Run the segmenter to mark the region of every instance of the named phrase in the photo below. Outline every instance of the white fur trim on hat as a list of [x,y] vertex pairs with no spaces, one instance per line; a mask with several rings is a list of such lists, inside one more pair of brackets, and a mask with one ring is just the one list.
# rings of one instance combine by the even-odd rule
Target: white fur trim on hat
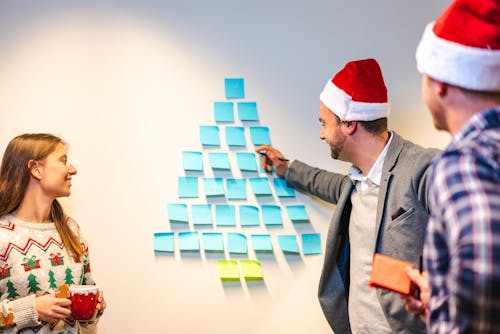
[[390,114],[390,103],[373,103],[353,101],[351,96],[350,96],[342,90],[335,86],[331,80],[329,80],[320,95],[320,101],[343,121],[370,121],[386,117]]
[[434,21],[427,25],[416,52],[417,66],[420,73],[426,74],[434,79],[470,90],[487,91],[500,91],[500,50],[494,50],[471,47],[439,38],[433,31]]

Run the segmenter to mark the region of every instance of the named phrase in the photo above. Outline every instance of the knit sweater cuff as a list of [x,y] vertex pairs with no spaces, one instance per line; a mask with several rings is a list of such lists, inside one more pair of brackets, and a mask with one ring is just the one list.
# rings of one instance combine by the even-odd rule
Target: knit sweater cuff
[[13,311],[17,329],[22,329],[28,327],[35,327],[41,324],[38,320],[38,314],[36,309],[35,300],[35,295],[33,294],[26,297],[17,299],[12,302]]

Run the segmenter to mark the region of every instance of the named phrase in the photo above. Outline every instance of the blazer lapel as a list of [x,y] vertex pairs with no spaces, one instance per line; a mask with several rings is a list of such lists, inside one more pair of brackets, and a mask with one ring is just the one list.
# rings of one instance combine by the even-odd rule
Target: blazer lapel
[[396,164],[399,156],[403,147],[404,139],[394,132],[391,133],[393,137],[384,162],[382,169],[382,174],[379,192],[376,217],[376,227],[375,231],[377,240],[375,248],[375,251],[377,251],[379,242],[380,230],[381,225],[389,186],[392,179],[392,171]]

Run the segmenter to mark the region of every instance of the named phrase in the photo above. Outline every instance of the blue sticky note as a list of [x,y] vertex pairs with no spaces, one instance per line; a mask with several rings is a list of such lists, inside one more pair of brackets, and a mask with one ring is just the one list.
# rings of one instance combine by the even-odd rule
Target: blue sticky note
[[193,225],[211,225],[213,224],[211,204],[192,204],[191,208],[192,216],[192,221]]
[[178,242],[180,251],[199,251],[200,248],[199,243],[199,236],[197,231],[192,231],[188,232],[179,232],[178,237]]
[[168,215],[169,219],[171,223],[188,223],[188,216],[187,205],[185,204],[179,204],[169,203],[167,207]]
[[221,178],[203,178],[205,196],[209,197],[214,196],[224,196],[225,192],[224,193],[223,179]]
[[202,241],[204,250],[210,252],[224,252],[223,236],[221,232],[203,232],[202,235]]
[[219,226],[236,226],[235,209],[234,205],[217,204],[216,207],[216,225]]
[[291,206],[286,206],[287,215],[292,222],[309,222],[309,218],[304,205],[289,205]]
[[226,78],[225,81],[225,95],[227,99],[238,99],[243,98],[245,97],[244,90],[244,79],[242,78]]
[[198,196],[198,177],[178,177],[178,194],[179,198],[197,198]]
[[246,200],[247,198],[246,183],[246,179],[237,179],[229,178],[227,179],[226,180],[226,192],[227,190],[226,196],[228,200]]
[[209,154],[208,152],[209,162],[210,164],[212,169],[217,170],[229,170],[231,169],[229,160],[228,153],[224,152],[210,152]]
[[300,254],[299,248],[297,242],[296,236],[294,235],[278,235],[278,242],[281,249],[284,253],[293,254]]
[[237,164],[238,168],[242,171],[246,171],[255,172],[257,171],[256,157],[254,153],[246,152],[236,152],[236,156]]
[[227,232],[227,248],[229,253],[242,254],[246,254],[247,252],[247,240],[245,235],[240,233]]
[[269,131],[268,127],[258,126],[254,126],[250,127],[250,135],[251,141],[255,146],[266,145],[271,145]]
[[251,243],[253,248],[255,252],[272,252],[273,248],[270,234],[252,234],[251,237]]
[[280,206],[272,205],[262,205],[262,219],[265,225],[282,225],[282,221],[281,210]]
[[321,254],[321,243],[320,234],[318,233],[309,233],[305,234],[302,234],[301,237],[302,247],[302,251],[304,255]]
[[215,121],[218,122],[234,122],[233,102],[214,102],[214,109]]
[[174,252],[174,233],[172,232],[163,232],[159,233],[154,233],[154,249],[155,251],[164,252]]
[[218,126],[200,126],[200,140],[202,145],[207,146],[220,146],[220,141],[219,130]]
[[257,121],[259,120],[257,112],[257,107],[256,102],[238,102],[237,107],[238,105],[238,116],[241,121]]
[[226,142],[228,146],[235,146],[242,147],[246,146],[245,136],[244,129],[243,127],[230,126],[226,126],[225,129]]
[[258,162],[259,168],[259,172],[262,173],[266,174],[270,173],[268,171],[264,169],[262,162],[263,162],[263,159],[259,157]]
[[275,192],[278,197],[295,197],[295,192],[294,188],[288,187],[284,178],[274,178],[273,183],[274,181],[274,186]]
[[239,218],[240,224],[242,227],[247,226],[259,226],[260,224],[259,211],[258,207],[247,205],[241,205],[239,208]]
[[200,152],[184,151],[183,154],[183,166],[184,170],[189,171],[203,171],[203,160],[202,153]]
[[272,195],[272,194],[268,179],[267,177],[258,177],[254,178],[249,178],[250,183],[252,191],[256,196],[267,196]]

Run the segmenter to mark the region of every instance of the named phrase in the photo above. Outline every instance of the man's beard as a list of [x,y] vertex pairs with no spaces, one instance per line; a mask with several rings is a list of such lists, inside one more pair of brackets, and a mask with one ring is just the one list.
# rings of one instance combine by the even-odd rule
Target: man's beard
[[330,147],[331,155],[331,157],[336,160],[337,160],[340,154],[340,150],[341,151],[338,147]]

